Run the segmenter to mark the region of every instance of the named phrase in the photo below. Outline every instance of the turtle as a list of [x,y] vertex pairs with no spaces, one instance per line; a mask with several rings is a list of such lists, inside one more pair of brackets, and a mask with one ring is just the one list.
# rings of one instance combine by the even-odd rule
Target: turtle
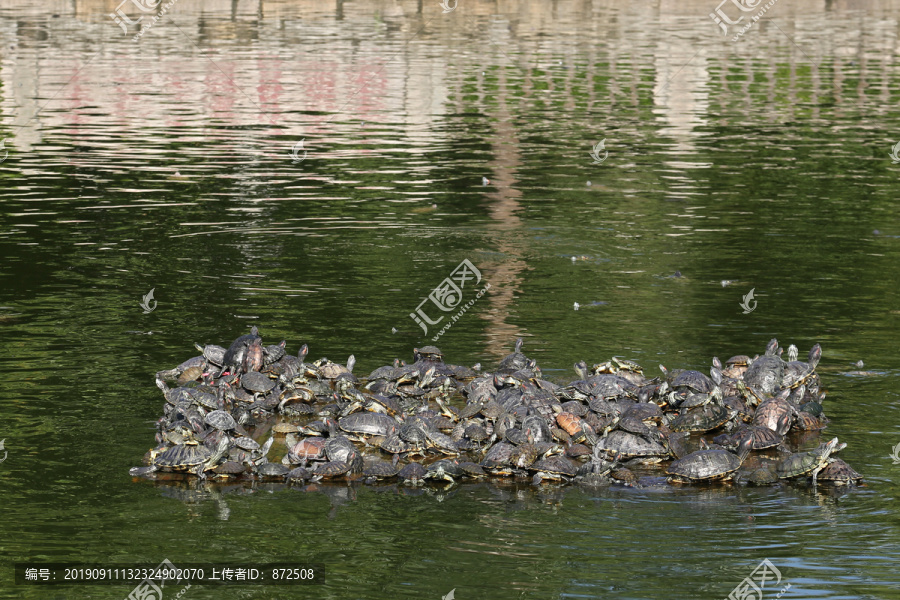
[[261,338],[256,338],[248,345],[245,351],[241,367],[244,373],[261,370],[264,364],[264,349],[261,343]]
[[771,485],[777,483],[779,479],[777,475],[775,465],[768,463],[752,469],[740,470],[734,475],[734,481],[739,484],[746,485],[754,485],[758,486]]
[[324,438],[318,437],[306,438],[290,446],[288,453],[288,458],[291,463],[301,463],[306,460],[320,460],[325,458],[325,448],[326,442]]
[[339,476],[344,475],[350,471],[350,464],[343,461],[331,461],[324,463],[318,463],[314,472],[315,474],[324,478],[338,477]]
[[395,433],[390,435],[384,436],[378,445],[381,449],[388,453],[397,455],[413,451],[414,447],[410,444],[402,440],[398,434]]
[[189,441],[184,444],[174,446],[156,455],[153,461],[153,466],[160,470],[178,472],[192,472],[201,476],[205,470],[213,468],[227,454],[231,441],[226,435],[219,441],[217,449],[213,451],[208,448],[193,441]]
[[376,479],[386,479],[396,477],[400,469],[391,463],[384,461],[375,461],[370,463],[364,468],[363,473],[364,476]]
[[428,472],[424,466],[417,462],[411,462],[401,468],[397,475],[398,479],[405,483],[413,485],[421,484]]
[[264,394],[272,390],[276,385],[276,381],[263,374],[255,371],[251,371],[241,375],[240,382],[243,388],[249,392],[256,394]]
[[265,479],[285,479],[290,472],[290,468],[282,464],[276,463],[266,463],[256,467],[256,473],[258,477]]
[[749,366],[752,362],[752,359],[746,355],[734,355],[725,362],[725,367],[723,370],[723,376],[733,378],[740,378],[746,371]]
[[818,473],[818,480],[830,482],[834,485],[853,485],[862,479],[862,476],[851,467],[844,461],[838,458],[832,458],[826,467]]
[[507,442],[498,442],[489,448],[480,464],[483,468],[490,469],[503,469],[509,466],[510,460],[515,450],[515,446]]
[[455,441],[447,435],[435,429],[426,429],[425,432],[428,447],[436,450],[444,454],[455,455],[459,453],[459,448]]
[[796,361],[796,347],[790,346],[795,350],[793,358],[785,365],[782,384],[784,387],[795,388],[805,384],[814,375],[816,367],[821,357],[822,351],[820,344],[815,344],[810,351],[808,355],[808,362]]
[[223,410],[214,410],[206,415],[205,419],[205,423],[218,430],[225,431],[234,429],[237,425],[231,414]]
[[517,338],[514,352],[508,355],[502,359],[499,365],[498,372],[511,373],[525,369],[528,365],[528,358],[523,354],[521,352],[524,342],[523,338]]
[[517,446],[511,455],[509,462],[513,467],[520,468],[527,468],[533,464],[541,455],[540,449],[534,443],[527,443]]
[[781,435],[787,434],[790,429],[796,411],[787,401],[779,398],[769,398],[758,406],[755,412],[752,420],[752,424],[767,427]]
[[469,461],[459,461],[458,465],[464,476],[475,478],[480,478],[486,476],[486,473],[479,464]]
[[567,480],[574,477],[577,473],[576,466],[568,459],[562,456],[554,456],[542,459],[532,464],[529,469],[536,472],[532,482],[538,486],[543,480]]
[[710,403],[692,409],[676,417],[670,424],[671,431],[682,432],[702,432],[711,431],[726,424],[731,418],[733,413],[729,409],[722,405]]
[[598,439],[594,447],[596,451],[604,452],[611,457],[621,456],[623,458],[640,458],[645,462],[657,462],[668,455],[669,451],[660,442],[647,440],[637,435],[619,430],[610,433],[607,437]]
[[743,462],[742,458],[736,454],[723,449],[708,449],[694,452],[670,464],[666,472],[669,477],[669,481],[675,483],[686,483],[711,480],[723,480],[731,478]]
[[286,354],[285,348],[286,346],[286,340],[284,340],[278,344],[268,345],[263,348],[264,356],[264,364],[268,366],[281,360]]
[[347,432],[359,435],[378,436],[387,436],[395,432],[398,428],[398,424],[396,420],[384,414],[367,412],[365,413],[358,413],[340,418],[338,422],[341,429]]
[[279,435],[284,435],[292,433],[296,433],[299,431],[299,427],[292,423],[284,422],[280,422],[275,424],[272,428],[272,432]]
[[227,369],[238,368],[242,367],[247,347],[254,341],[259,339],[258,328],[253,326],[250,333],[239,337],[234,340],[224,355],[222,361],[223,370]]
[[778,464],[776,470],[779,478],[784,479],[798,477],[811,474],[813,485],[815,485],[818,473],[828,465],[830,456],[836,449],[838,445],[838,438],[834,437],[828,442],[811,451],[792,454]]
[[214,468],[212,470],[215,476],[224,478],[227,477],[234,477],[244,473],[247,469],[246,465],[243,464],[236,461],[228,460],[218,465]]
[[765,426],[753,425],[748,426],[743,426],[731,434],[725,445],[734,447],[740,445],[746,441],[749,442],[751,450],[761,450],[781,445],[784,439],[783,435]]
[[742,377],[743,382],[756,393],[766,395],[773,394],[783,383],[785,362],[776,354],[778,347],[777,339],[773,339],[768,344],[765,355],[754,360]]
[[443,362],[443,355],[437,347],[429,345],[421,348],[414,348],[413,352],[414,356],[414,361],[417,362],[423,360],[437,362]]
[[202,354],[205,359],[210,363],[219,367],[223,367],[225,355],[227,351],[224,347],[213,344],[202,346],[196,343],[194,345]]
[[248,452],[252,452],[260,449],[260,444],[252,438],[248,437],[238,437],[234,439],[234,447],[244,450]]

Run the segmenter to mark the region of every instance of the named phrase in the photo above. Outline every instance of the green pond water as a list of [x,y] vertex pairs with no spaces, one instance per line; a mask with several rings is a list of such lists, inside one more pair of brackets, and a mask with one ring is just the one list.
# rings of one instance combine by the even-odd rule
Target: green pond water
[[[134,586],[15,586],[14,563],[77,562],[155,566],[162,563],[316,564],[319,586],[192,586],[181,598],[441,598],[453,590],[457,598],[724,598],[766,558],[782,575],[764,588],[764,598],[805,598],[900,598],[900,467],[890,457],[900,438],[900,217],[897,209],[900,169],[889,154],[900,138],[900,71],[895,52],[900,3],[778,4],[735,43],[707,17],[715,3],[695,0],[674,6],[579,2],[463,2],[446,14],[437,2],[204,2],[181,0],[137,42],[112,21],[113,2],[5,3],[0,9],[0,131],[8,157],[0,164],[0,403],[0,598],[126,598]],[[162,485],[128,476],[151,445],[163,401],[152,374],[194,356],[193,342],[226,344],[256,324],[267,343],[308,344],[312,358],[356,359],[364,374],[431,341],[408,314],[465,258],[492,287],[437,341],[448,362],[494,368],[519,336],[550,380],[574,379],[573,363],[625,356],[655,374],[658,367],[708,369],[711,357],[761,353],[772,336],[805,352],[819,342],[829,435],[849,444],[841,456],[866,477],[860,488],[701,486],[599,489],[486,482],[448,488]],[[138,305],[151,288],[158,305],[148,314]],[[757,307],[746,315],[739,304],[752,288]]]

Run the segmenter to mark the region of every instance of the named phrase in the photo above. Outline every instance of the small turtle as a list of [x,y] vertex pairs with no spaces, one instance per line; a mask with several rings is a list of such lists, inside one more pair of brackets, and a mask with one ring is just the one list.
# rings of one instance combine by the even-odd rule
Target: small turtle
[[577,474],[576,466],[568,459],[562,456],[554,456],[542,459],[532,464],[529,468],[533,471],[537,471],[532,482],[536,485],[545,480],[567,480],[573,477]]
[[202,354],[207,361],[219,367],[223,367],[225,355],[227,351],[224,347],[212,344],[201,346],[195,343],[194,345]]
[[341,418],[338,422],[341,429],[347,432],[360,435],[379,436],[387,436],[397,431],[398,425],[396,420],[384,414],[376,413],[357,413]]
[[285,479],[290,470],[287,466],[277,463],[266,463],[257,467],[256,472],[258,477],[265,479]]
[[205,419],[205,423],[218,430],[224,431],[234,429],[237,425],[231,414],[223,410],[214,410],[206,415]]
[[827,466],[818,473],[818,480],[830,482],[835,485],[856,485],[863,477],[844,461],[838,458],[832,458]]
[[754,360],[743,375],[743,382],[754,391],[759,394],[773,394],[782,384],[784,376],[784,361],[776,355],[778,347],[777,338],[769,342],[765,355]]
[[637,435],[623,431],[618,430],[612,432],[605,438],[599,439],[595,445],[595,450],[603,451],[612,458],[621,454],[621,458],[640,458],[645,462],[657,462],[669,455],[668,449],[658,442],[647,440]]
[[272,390],[276,384],[274,380],[263,374],[255,371],[250,371],[241,376],[240,382],[243,388],[250,392],[255,393],[264,394]]
[[285,355],[286,342],[284,339],[281,343],[272,345],[265,346],[263,349],[264,357],[264,365],[270,365],[282,359]]
[[264,364],[264,350],[261,342],[261,338],[256,338],[248,345],[244,353],[242,364],[242,369],[244,373],[261,370]]
[[682,432],[702,432],[711,431],[727,423],[730,419],[732,415],[731,411],[722,405],[709,403],[692,409],[680,415],[673,420],[670,425],[671,431]]
[[326,442],[324,438],[316,437],[311,438],[306,438],[294,444],[289,448],[288,457],[290,462],[295,464],[300,463],[306,460],[321,460],[325,458],[326,454],[325,450]]
[[742,465],[742,458],[731,452],[721,449],[709,449],[707,450],[699,450],[671,463],[666,472],[670,477],[670,482],[683,483],[711,480],[722,480],[731,478],[733,474]]
[[424,466],[416,462],[411,462],[403,467],[397,474],[398,479],[405,483],[416,485],[423,483],[428,471]]
[[811,474],[813,485],[816,484],[818,473],[825,468],[829,462],[830,455],[838,448],[838,438],[835,438],[811,451],[793,454],[779,463],[776,469],[779,478],[785,479],[803,476]]
[[235,477],[246,472],[247,466],[236,461],[228,460],[215,467],[212,471],[217,477]]
[[225,353],[222,362],[223,369],[230,369],[239,368],[242,366],[247,347],[254,341],[259,339],[258,328],[253,326],[250,333],[236,338]]
[[390,435],[384,436],[378,445],[381,449],[388,453],[397,455],[413,451],[414,447],[410,444],[402,440],[398,434],[395,433]]
[[281,435],[285,435],[291,433],[296,433],[299,431],[299,427],[294,424],[286,422],[280,422],[273,425],[272,430],[275,434]]
[[315,470],[315,474],[324,478],[338,477],[347,474],[351,468],[349,463],[342,461],[332,461],[324,463],[318,463]]
[[771,398],[761,403],[756,410],[753,417],[752,424],[767,427],[781,435],[787,434],[790,429],[795,413],[795,409],[785,399],[777,398]]
[[234,447],[250,452],[256,451],[260,449],[260,444],[253,439],[249,437],[238,437],[234,439]]
[[382,461],[375,461],[368,464],[363,470],[363,475],[366,477],[370,477],[376,479],[388,479],[397,476],[400,469],[390,462]]

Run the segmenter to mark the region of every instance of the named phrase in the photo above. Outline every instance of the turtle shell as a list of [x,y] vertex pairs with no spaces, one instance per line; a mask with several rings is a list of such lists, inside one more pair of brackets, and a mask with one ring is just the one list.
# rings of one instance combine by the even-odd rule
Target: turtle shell
[[647,440],[637,435],[619,430],[610,433],[607,437],[598,439],[594,447],[611,455],[621,454],[623,458],[640,457],[664,457],[670,452],[659,442]]
[[195,443],[187,443],[173,446],[157,455],[154,461],[154,465],[163,470],[180,471],[186,471],[203,463],[212,456],[212,451],[205,446]]
[[319,463],[315,470],[315,474],[325,478],[341,476],[349,472],[350,470],[350,466],[347,462],[341,461],[331,461],[324,463]]
[[784,375],[784,363],[779,357],[766,355],[757,359],[751,364],[743,375],[743,381],[749,386],[759,393],[766,394],[773,394],[782,383]]
[[781,435],[787,434],[790,429],[794,411],[790,404],[785,400],[778,398],[770,398],[759,405],[753,417],[752,424],[767,427],[775,431]]
[[286,477],[290,471],[288,467],[279,463],[266,463],[257,468],[257,475],[263,478],[277,479]]
[[387,415],[378,413],[356,413],[339,419],[339,425],[342,430],[352,433],[366,435],[374,435],[387,436],[394,432],[398,429],[397,421]]
[[255,451],[260,448],[260,444],[251,438],[249,437],[238,437],[234,439],[234,444],[236,447],[249,452]]
[[672,383],[672,388],[686,388],[698,393],[703,394],[711,392],[716,384],[707,376],[701,372],[693,370],[685,370],[676,376]]
[[835,458],[820,472],[817,477],[819,481],[829,481],[836,485],[852,485],[862,479],[862,476],[841,459]]
[[729,419],[729,410],[723,406],[716,404],[707,404],[690,410],[675,418],[672,422],[670,426],[673,431],[680,432],[701,432],[710,431],[724,425]]
[[[299,462],[304,459],[311,460],[318,460],[324,458],[325,454],[325,439],[318,437],[313,437],[301,440],[292,446],[289,450],[289,457],[293,462]],[[296,458],[296,461],[292,460]]]
[[405,442],[396,434],[385,436],[379,444],[379,447],[386,452],[393,454],[399,454],[408,452],[414,449],[412,445]]
[[415,462],[411,462],[403,467],[397,474],[398,478],[405,481],[418,481],[423,479],[427,473],[427,469],[419,463]]
[[384,461],[376,461],[367,465],[363,470],[363,475],[367,477],[374,477],[379,479],[395,477],[400,470],[391,463]]
[[537,461],[530,466],[530,470],[574,477],[576,474],[576,466],[568,459],[562,456],[557,455]]
[[276,382],[267,376],[261,373],[255,371],[251,371],[241,376],[241,384],[247,391],[255,393],[265,393],[275,388]]
[[667,473],[677,479],[694,481],[720,479],[727,478],[741,466],[741,459],[736,455],[726,450],[718,449],[711,449],[707,450],[699,450],[673,462],[667,469]]
[[234,429],[236,427],[236,423],[231,414],[223,410],[216,410],[207,414],[205,418],[205,423],[218,430],[222,430],[222,431]]
[[218,475],[237,475],[245,472],[246,466],[238,462],[229,460],[224,462],[213,469],[213,472]]

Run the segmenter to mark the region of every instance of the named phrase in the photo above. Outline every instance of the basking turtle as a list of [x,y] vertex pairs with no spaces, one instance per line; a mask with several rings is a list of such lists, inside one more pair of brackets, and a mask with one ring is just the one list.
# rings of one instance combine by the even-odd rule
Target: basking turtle
[[743,382],[756,393],[762,395],[772,395],[783,383],[785,362],[777,355],[778,345],[777,339],[773,339],[768,344],[765,355],[755,359],[743,375]]
[[817,483],[817,474],[829,464],[830,455],[838,448],[838,438],[835,438],[811,451],[793,454],[779,463],[776,469],[779,478],[785,479],[803,476],[811,474],[813,485]]
[[782,384],[784,387],[795,388],[805,384],[814,376],[816,367],[821,357],[822,350],[820,344],[815,344],[810,351],[808,355],[808,362],[796,361],[796,347],[790,346],[795,350],[793,358],[785,365]]
[[378,480],[396,477],[400,469],[393,464],[389,462],[379,460],[369,463],[363,470],[363,475],[368,478],[372,478]]
[[254,341],[260,339],[258,333],[258,328],[253,326],[250,333],[236,338],[225,353],[222,362],[223,370],[230,369],[238,369],[242,367],[247,348]]
[[264,349],[261,343],[261,338],[256,338],[248,345],[245,351],[241,367],[244,373],[261,370],[264,364]]
[[[730,479],[741,465],[743,461],[742,457],[723,449],[709,449],[696,451],[670,464],[666,472],[669,476],[669,481],[676,483],[688,483],[702,481]],[[746,456],[746,448],[743,455]]]
[[282,464],[276,463],[266,463],[256,467],[256,473],[259,478],[264,479],[279,479],[284,480],[290,472],[290,468]]
[[724,406],[717,404],[705,404],[692,409],[680,415],[673,420],[670,425],[671,431],[682,432],[702,432],[711,431],[725,425],[731,418],[734,413]]
[[827,466],[818,473],[818,480],[830,482],[834,485],[856,485],[863,477],[844,461],[838,458],[832,458]]
[[529,469],[533,471],[537,471],[533,479],[533,484],[538,485],[545,480],[566,481],[576,476],[577,470],[576,466],[568,459],[562,456],[557,455],[539,460],[531,465]]
[[276,382],[272,379],[261,373],[254,371],[250,371],[241,376],[240,382],[243,388],[249,392],[255,394],[265,394],[275,388]]
[[796,410],[788,402],[780,398],[770,398],[759,405],[753,417],[752,424],[767,427],[782,436],[788,433],[794,418]]
[[527,368],[528,364],[528,358],[521,352],[524,342],[523,338],[517,338],[514,352],[508,355],[501,360],[498,370],[498,372],[511,373]]
[[201,346],[196,343],[194,345],[202,354],[206,360],[216,366],[223,367],[225,355],[228,350],[221,346],[213,344],[209,344],[205,346]]
[[218,430],[224,431],[234,429],[237,425],[231,414],[223,410],[214,410],[206,415],[205,419],[205,423]]
[[411,462],[403,467],[397,474],[398,479],[404,483],[412,485],[419,485],[423,483],[428,471],[424,466],[417,462]]
[[610,433],[607,437],[598,439],[595,445],[595,451],[605,452],[611,458],[619,456],[623,458],[640,458],[644,462],[658,462],[669,455],[668,449],[658,442],[648,440],[640,436],[620,430],[616,430]]

